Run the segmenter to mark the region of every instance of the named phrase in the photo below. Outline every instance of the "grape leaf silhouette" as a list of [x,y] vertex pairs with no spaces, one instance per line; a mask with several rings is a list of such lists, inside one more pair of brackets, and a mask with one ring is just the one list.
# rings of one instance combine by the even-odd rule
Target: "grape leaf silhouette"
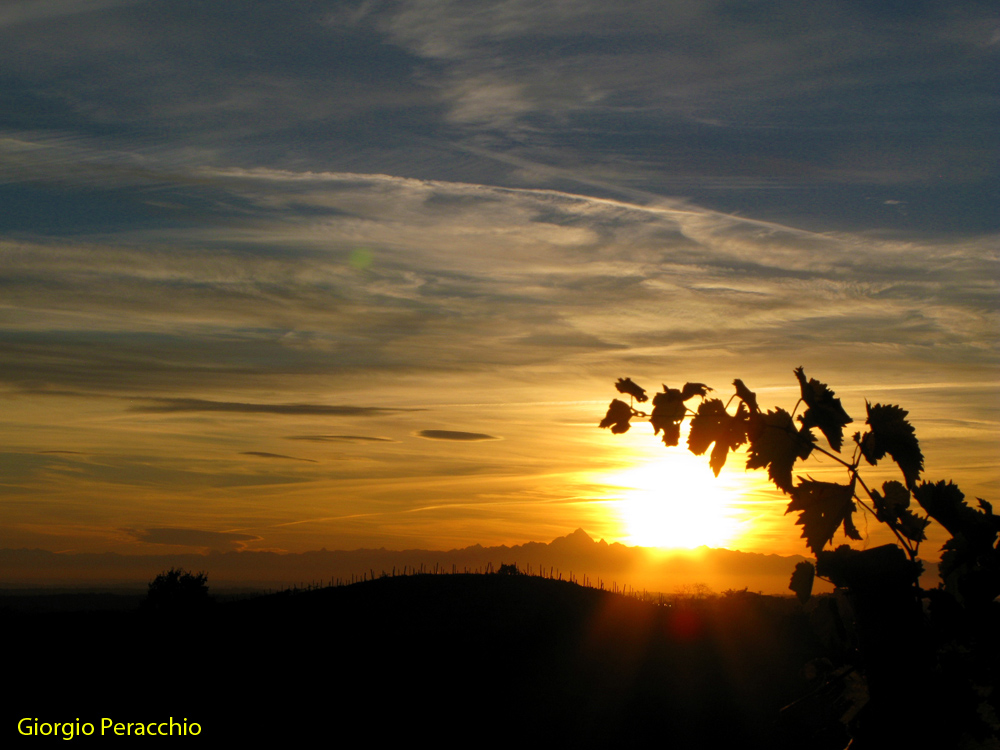
[[957,539],[967,541],[976,554],[991,554],[1000,530],[1000,518],[992,514],[992,508],[987,502],[988,512],[979,511],[966,504],[963,493],[951,482],[941,481],[935,484],[924,482],[914,490],[914,496],[923,509]]
[[873,490],[873,495],[876,499],[876,504],[880,498],[887,512],[892,516],[897,515],[899,511],[909,508],[910,498],[910,492],[900,483],[894,480],[890,480],[883,483],[882,489],[884,494],[880,495]]
[[800,420],[805,428],[818,427],[824,435],[832,448],[839,452],[843,444],[843,427],[853,421],[843,408],[840,399],[835,398],[833,391],[825,384],[815,379],[806,380],[803,368],[799,366],[794,372],[800,384],[802,400],[807,404],[808,408]]
[[621,434],[627,432],[630,427],[630,420],[634,412],[629,405],[615,398],[611,403],[607,413],[600,423],[601,428],[611,428],[611,432],[615,434]]
[[747,434],[750,444],[746,469],[767,468],[769,477],[776,486],[788,494],[792,494],[793,486],[791,471],[795,461],[799,458],[806,459],[811,452],[815,439],[808,430],[798,431],[790,414],[779,407],[778,410],[752,416]]
[[724,403],[718,399],[710,399],[702,402],[691,422],[687,448],[695,455],[702,455],[714,441],[715,445],[710,458],[710,465],[715,475],[718,476],[730,450],[735,450],[746,441],[746,437],[749,415],[745,404],[741,403],[735,416],[728,414]]
[[924,541],[926,538],[925,530],[930,524],[930,519],[916,515],[913,511],[907,509],[900,512],[897,523],[899,529],[902,534],[913,541],[918,542]]
[[676,389],[671,389],[664,385],[664,391],[655,395],[653,399],[654,408],[650,417],[650,422],[654,428],[654,435],[663,430],[662,440],[665,446],[675,446],[679,443],[680,431],[680,424],[687,413],[682,392]]
[[802,537],[806,539],[807,545],[816,555],[830,542],[838,528],[843,524],[845,534],[850,538],[860,541],[861,537],[854,525],[851,516],[856,509],[853,499],[854,495],[854,482],[848,485],[817,481],[809,479],[800,479],[800,483],[791,492],[792,499],[785,512],[799,511],[799,517],[795,524],[803,526]]
[[897,406],[876,404],[873,406],[866,401],[868,416],[866,423],[870,428],[869,432],[857,438],[863,455],[870,465],[874,465],[888,453],[898,465],[903,474],[906,486],[912,492],[923,469],[923,458],[914,429],[905,419],[909,412]]
[[991,611],[1000,592],[1000,549],[997,545],[997,539],[1000,534],[1000,517],[993,514],[991,504],[980,500],[980,511],[966,504],[963,493],[953,483],[941,481],[935,484],[924,482],[914,490],[914,497],[929,514],[953,535],[944,546],[939,569],[947,590],[966,606],[971,606],[981,612]]
[[696,395],[698,396],[705,397],[708,391],[712,391],[713,389],[702,383],[685,383],[681,395],[681,399],[685,401]]
[[898,481],[892,480],[883,483],[883,495],[874,489],[870,493],[876,508],[876,519],[888,524],[913,541],[919,542],[925,540],[925,529],[930,523],[928,519],[918,516],[909,509],[910,499],[910,492]]
[[620,379],[616,382],[615,386],[619,393],[627,394],[635,398],[636,401],[643,403],[647,401],[648,397],[645,390],[636,384],[629,378]]
[[925,482],[914,490],[914,495],[918,502],[924,510],[954,536],[963,532],[962,510],[975,512],[965,504],[964,495],[957,486],[950,482],[941,481],[936,484]]
[[853,518],[853,513],[857,508],[853,504],[851,513],[848,513],[844,520],[843,526],[845,535],[851,539],[859,541],[863,538],[854,523]]
[[[855,614],[840,623],[856,630],[857,654],[850,657],[864,703],[875,694],[862,722],[848,727],[850,735],[867,746],[950,747],[958,711],[965,726],[972,726],[996,706],[977,699],[983,667],[995,671],[995,648],[983,646],[996,640],[996,602],[1000,600],[1000,518],[984,499],[975,510],[952,483],[919,483],[924,459],[906,411],[897,406],[866,403],[867,431],[853,434],[858,448],[848,459],[817,445],[816,427],[838,454],[844,442],[844,427],[852,421],[831,388],[795,369],[805,409],[797,421],[781,408],[762,413],[755,394],[739,379],[733,381],[738,400],[734,414],[727,413],[730,402],[707,398],[708,386],[689,382],[680,390],[666,388],[654,397],[652,416],[614,401],[603,424],[625,432],[630,417],[648,418],[666,445],[677,445],[684,418],[692,418],[686,447],[697,456],[711,450],[710,464],[717,476],[731,451],[748,442],[746,469],[765,468],[772,483],[791,497],[785,513],[796,512],[803,539],[816,557],[815,569],[808,562],[798,565],[788,587],[804,602],[810,597],[814,576],[827,578],[845,592]],[[919,585],[919,547],[933,518],[952,535],[943,548],[939,570],[945,587],[926,590]],[[845,544],[833,551],[825,551],[840,528],[849,539],[861,540],[853,515],[860,510],[871,512],[894,532],[899,543],[858,551]],[[849,475],[848,485],[791,476],[797,460],[808,458],[815,451],[839,464]],[[869,489],[858,471],[862,458],[873,466],[888,454],[897,465],[904,481],[884,481],[880,492]],[[945,689],[928,702],[927,664],[938,664],[933,673]],[[997,737],[997,722],[983,719],[978,726],[983,736]],[[696,411],[684,407],[684,402],[697,395],[702,399]],[[900,718],[915,705],[920,714],[915,720]],[[634,394],[628,380],[620,380],[619,392]],[[811,709],[813,695],[795,703]],[[872,502],[871,506],[854,489],[860,485]],[[929,514],[919,515],[912,498]],[[840,735],[830,747],[844,747]]]
[[736,395],[746,404],[752,413],[759,413],[760,411],[756,398],[756,394],[748,389],[741,379],[734,379],[733,384],[736,391]]

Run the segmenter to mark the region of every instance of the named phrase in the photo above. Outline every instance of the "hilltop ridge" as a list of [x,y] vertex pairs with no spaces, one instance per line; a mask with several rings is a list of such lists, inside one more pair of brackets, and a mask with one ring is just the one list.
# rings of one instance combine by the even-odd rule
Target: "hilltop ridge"
[[[529,576],[456,574],[387,577],[348,586],[265,596],[174,616],[118,613],[13,617],[11,637],[39,654],[37,668],[25,676],[13,706],[17,711],[33,695],[45,694],[48,707],[88,719],[100,710],[137,716],[151,709],[200,721],[217,736],[276,736],[290,717],[339,717],[393,739],[432,736],[452,742],[472,742],[484,732],[507,741],[550,739],[582,746],[668,737],[676,749],[737,741],[742,748],[775,747],[774,716],[805,688],[800,666],[815,647],[800,609],[789,599],[737,594],[713,600],[680,600],[669,608],[565,582]],[[144,657],[121,661],[116,679],[135,688],[110,708],[87,686],[92,674],[114,654],[140,654]],[[71,658],[74,670],[57,668]]]

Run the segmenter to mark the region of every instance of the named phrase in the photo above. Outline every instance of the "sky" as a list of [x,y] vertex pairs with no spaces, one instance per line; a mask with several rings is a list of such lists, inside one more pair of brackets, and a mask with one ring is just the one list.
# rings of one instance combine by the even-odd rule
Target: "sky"
[[[751,552],[808,553],[786,499],[735,455],[717,480],[703,458],[661,446],[646,423],[619,437],[597,427],[624,376],[651,390],[702,381],[725,401],[740,377],[767,408],[795,406],[795,366],[832,387],[862,431],[867,401],[902,405],[921,439],[927,480],[954,480],[970,498],[1000,499],[997,281],[1000,189],[1000,18],[993,2],[648,2],[439,0],[281,3],[204,0],[5,0],[0,15],[0,547],[141,554],[214,550],[433,549],[548,541],[582,527],[596,539],[654,546],[724,546]],[[844,473],[829,459],[809,463],[797,475],[842,482]],[[864,546],[889,541],[870,518],[858,520]],[[868,471],[874,485],[900,474],[881,465]]]

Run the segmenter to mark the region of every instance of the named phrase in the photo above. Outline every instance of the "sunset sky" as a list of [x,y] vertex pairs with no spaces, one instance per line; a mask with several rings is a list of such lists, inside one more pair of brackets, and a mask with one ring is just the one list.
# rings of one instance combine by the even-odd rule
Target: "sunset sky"
[[[734,377],[745,381],[766,408],[796,405],[795,366],[832,387],[862,431],[866,401],[901,404],[920,436],[928,480],[953,479],[967,495],[1000,502],[1000,398],[997,297],[1000,226],[1000,23],[994,2],[567,2],[103,0],[4,0],[0,19],[0,547],[144,554],[206,550],[433,549],[551,540],[580,527],[610,542],[808,554],[784,499],[736,455],[715,480],[706,459],[661,446],[646,423],[619,437],[597,427],[624,376],[652,391],[702,381],[727,400]],[[827,459],[807,467],[813,479],[843,480]],[[874,484],[900,475],[888,466],[870,471]],[[868,545],[888,541],[859,517]]]

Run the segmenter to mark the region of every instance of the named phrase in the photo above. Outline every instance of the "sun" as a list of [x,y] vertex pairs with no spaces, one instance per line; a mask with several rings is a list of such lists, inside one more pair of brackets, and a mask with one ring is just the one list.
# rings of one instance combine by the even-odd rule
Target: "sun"
[[701,546],[728,547],[740,534],[745,523],[734,505],[742,490],[737,477],[723,473],[719,478],[715,477],[705,456],[697,457],[685,451],[669,451],[660,458],[604,479],[605,483],[616,487],[619,499],[617,505],[618,515],[629,544],[647,547],[692,549]]

